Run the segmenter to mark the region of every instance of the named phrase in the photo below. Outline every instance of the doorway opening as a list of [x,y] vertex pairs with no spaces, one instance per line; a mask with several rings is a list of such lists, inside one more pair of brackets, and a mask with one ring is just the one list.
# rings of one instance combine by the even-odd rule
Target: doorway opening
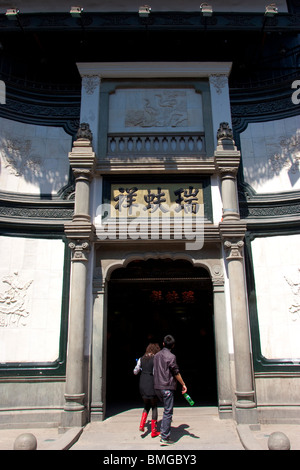
[[[157,342],[162,347],[163,337],[167,334],[172,334],[176,342],[174,350],[181,373],[188,388],[188,392],[195,402],[195,406],[217,406],[217,390],[213,311],[212,283],[207,270],[201,267],[193,267],[189,262],[182,260],[151,260],[144,261],[133,261],[125,268],[120,268],[114,271],[108,284],[107,362],[106,395],[108,415],[112,408],[121,410],[141,406],[138,383],[138,376],[134,376],[133,371],[137,359],[143,355],[149,342]],[[175,406],[189,406],[181,395],[181,387],[179,386],[175,398]]]

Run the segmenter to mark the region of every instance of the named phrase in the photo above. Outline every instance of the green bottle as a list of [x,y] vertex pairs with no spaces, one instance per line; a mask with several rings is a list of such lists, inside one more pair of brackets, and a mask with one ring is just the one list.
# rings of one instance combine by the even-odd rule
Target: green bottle
[[195,405],[194,404],[194,402],[190,396],[186,393],[183,394],[184,397],[191,406]]

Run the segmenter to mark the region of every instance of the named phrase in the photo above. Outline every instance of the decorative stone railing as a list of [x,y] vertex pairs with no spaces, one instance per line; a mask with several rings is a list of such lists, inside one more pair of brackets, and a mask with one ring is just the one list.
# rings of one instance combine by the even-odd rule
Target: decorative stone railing
[[160,134],[140,134],[136,135],[128,134],[108,134],[107,155],[112,156],[129,155],[153,155],[153,156],[161,154],[185,155],[198,154],[205,155],[205,142],[204,133],[194,133],[170,134],[166,133]]

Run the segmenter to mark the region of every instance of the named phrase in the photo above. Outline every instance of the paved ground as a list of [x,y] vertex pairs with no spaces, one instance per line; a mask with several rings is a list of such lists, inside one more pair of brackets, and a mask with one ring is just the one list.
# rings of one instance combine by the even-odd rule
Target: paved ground
[[[197,450],[268,450],[268,441],[270,434],[277,431],[282,432],[288,437],[291,445],[291,450],[300,450],[300,425],[283,425],[279,424],[273,425],[261,425],[259,429],[243,425],[236,426],[235,422],[231,420],[220,420],[216,408],[184,407],[186,408],[175,408],[172,423],[172,439],[176,442],[171,447],[160,447],[159,438],[151,438],[149,421],[144,433],[140,433],[138,429],[141,413],[141,409],[133,409],[113,415],[102,422],[89,423],[85,428],[75,428],[61,435],[56,428],[18,429],[0,430],[0,450],[13,450],[16,438],[24,433],[31,433],[37,438],[37,450],[100,450],[104,451],[119,450],[133,451],[145,450],[149,452],[162,451],[167,449],[175,452]],[[158,409],[160,418],[162,413],[162,409]]]
[[[234,423],[230,420],[219,420],[215,408],[209,408],[203,409],[199,414],[199,408],[175,408],[172,423],[172,432],[171,436],[175,443],[172,447],[172,451],[179,450],[208,449],[223,449],[242,450],[243,448],[237,433]],[[150,425],[150,420],[144,433],[141,433],[138,428],[141,414],[141,410],[134,409],[112,417],[101,423],[90,423],[81,437],[73,447],[72,450],[79,450],[92,448],[106,450],[144,450],[153,451],[161,449],[159,437],[155,438],[151,438]]]

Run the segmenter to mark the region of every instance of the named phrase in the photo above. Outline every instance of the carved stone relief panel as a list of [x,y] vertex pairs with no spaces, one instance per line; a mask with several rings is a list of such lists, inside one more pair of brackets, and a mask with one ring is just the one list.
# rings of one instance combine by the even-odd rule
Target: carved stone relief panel
[[52,362],[57,360],[59,353],[63,279],[64,253],[64,242],[59,239],[44,239],[0,236],[0,256],[1,260],[0,273],[0,363]]
[[292,359],[299,360],[300,356],[299,338],[300,332],[300,255],[299,251],[300,235],[290,235],[288,236],[275,236],[263,238],[257,237],[251,243],[254,271],[257,308],[262,355],[268,359]]
[[151,132],[173,132],[177,130],[180,132],[186,131],[203,131],[202,99],[201,94],[197,93],[193,89],[159,88],[136,88],[134,89],[118,89],[115,93],[110,96],[109,109],[109,132],[141,133],[146,131]]
[[27,320],[30,314],[30,310],[28,307],[28,292],[33,280],[26,280],[21,278],[18,272],[13,272],[15,273],[5,276],[3,276],[1,280],[0,303],[0,328],[5,327],[22,327],[27,325]]

